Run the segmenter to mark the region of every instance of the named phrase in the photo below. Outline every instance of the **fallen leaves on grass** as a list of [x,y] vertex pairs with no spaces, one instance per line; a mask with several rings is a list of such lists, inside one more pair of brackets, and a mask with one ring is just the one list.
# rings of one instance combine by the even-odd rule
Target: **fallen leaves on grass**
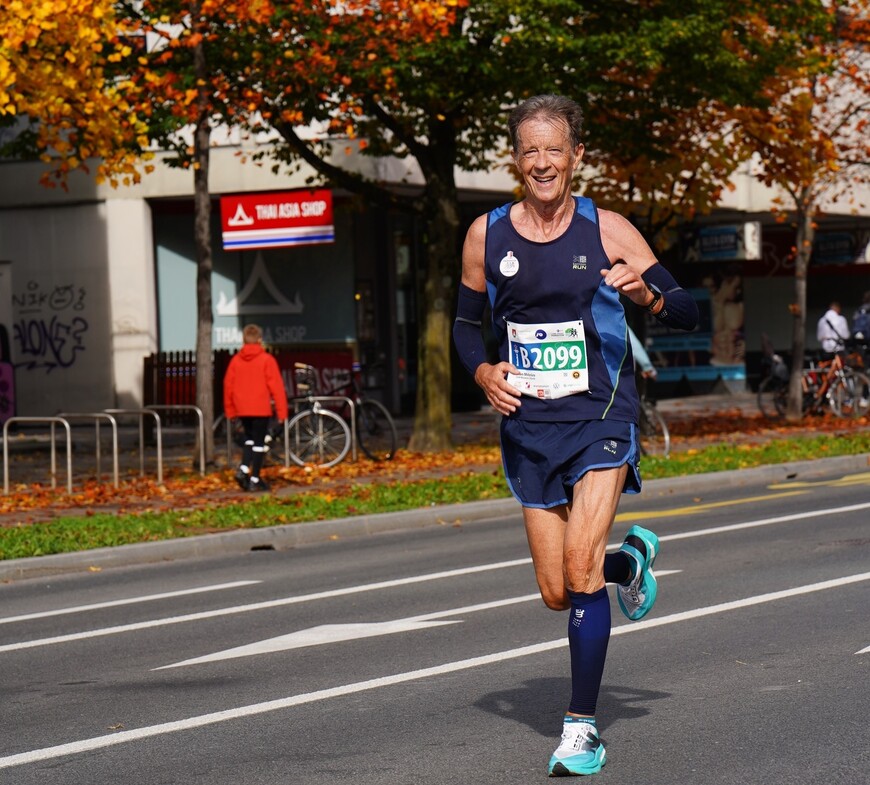
[[[68,515],[72,509],[83,515],[92,515],[96,509],[124,512],[156,510],[178,507],[194,509],[218,502],[238,501],[252,497],[239,489],[233,478],[233,468],[216,469],[204,476],[189,470],[164,467],[164,484],[158,484],[153,476],[133,475],[121,478],[120,486],[116,489],[106,477],[100,482],[93,478],[75,478],[74,494],[67,494],[64,487],[55,488],[39,483],[14,485],[8,495],[0,497],[0,516],[7,516],[0,525],[14,525],[23,519],[10,520],[8,516],[15,513],[39,512],[41,517],[52,517],[60,511]],[[357,461],[347,460],[331,468],[284,466],[271,463],[263,471],[275,492],[287,487],[299,490],[321,490],[334,496],[353,483],[420,479],[480,467],[491,467],[501,462],[498,446],[463,446],[447,452],[427,454],[399,450],[394,459],[387,462],[375,462],[361,455]]]

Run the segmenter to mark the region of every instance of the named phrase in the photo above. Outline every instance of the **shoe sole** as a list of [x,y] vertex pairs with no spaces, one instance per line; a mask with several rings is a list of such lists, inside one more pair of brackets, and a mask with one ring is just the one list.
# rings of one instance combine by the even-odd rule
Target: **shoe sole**
[[573,776],[581,776],[594,774],[600,772],[606,763],[606,755],[602,748],[602,753],[599,759],[587,766],[581,766],[573,767],[573,770],[568,768],[562,761],[558,761],[549,767],[548,776],[552,777]]

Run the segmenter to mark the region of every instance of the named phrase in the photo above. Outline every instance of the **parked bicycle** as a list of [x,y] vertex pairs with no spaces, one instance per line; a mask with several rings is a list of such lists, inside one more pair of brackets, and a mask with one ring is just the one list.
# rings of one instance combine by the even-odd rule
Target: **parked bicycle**
[[639,416],[639,436],[641,452],[643,455],[668,457],[670,449],[670,435],[668,427],[664,418],[658,410],[655,401],[648,395],[647,388],[649,380],[645,377],[638,374]]
[[382,403],[365,395],[362,388],[360,365],[355,363],[349,381],[324,391],[319,385],[317,371],[313,366],[303,363],[295,363],[294,377],[297,395],[292,401],[299,410],[287,423],[290,459],[298,465],[313,464],[324,468],[340,463],[356,442],[369,459],[380,461],[392,459],[397,449],[398,439],[395,421]]
[[[837,417],[858,418],[866,415],[870,407],[870,378],[860,369],[863,365],[860,355],[853,353],[845,361],[841,354],[836,354],[831,360],[811,361],[808,367],[803,369],[801,377],[802,401],[802,415],[823,413],[829,410]],[[759,409],[766,418],[775,420],[784,417],[788,406],[789,382],[789,370],[781,355],[773,353],[767,358],[768,372],[759,385],[757,396]]]

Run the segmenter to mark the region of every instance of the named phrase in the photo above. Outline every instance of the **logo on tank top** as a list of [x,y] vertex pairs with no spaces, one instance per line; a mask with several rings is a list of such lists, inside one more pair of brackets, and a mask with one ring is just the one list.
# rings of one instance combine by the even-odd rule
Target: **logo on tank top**
[[572,269],[577,270],[587,270],[587,257],[584,255],[573,255]]
[[501,259],[499,267],[501,273],[506,277],[512,277],[517,274],[519,267],[518,259],[514,255],[513,251],[508,251],[506,255]]

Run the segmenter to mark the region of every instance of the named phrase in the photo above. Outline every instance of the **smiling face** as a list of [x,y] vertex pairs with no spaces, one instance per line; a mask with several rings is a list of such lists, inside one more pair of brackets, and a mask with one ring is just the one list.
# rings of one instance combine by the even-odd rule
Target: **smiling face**
[[582,159],[584,147],[581,143],[572,148],[569,129],[566,122],[558,118],[533,117],[521,123],[517,131],[518,143],[514,153],[515,162],[523,179],[527,198],[545,204],[558,204],[567,199],[571,192],[571,179]]

